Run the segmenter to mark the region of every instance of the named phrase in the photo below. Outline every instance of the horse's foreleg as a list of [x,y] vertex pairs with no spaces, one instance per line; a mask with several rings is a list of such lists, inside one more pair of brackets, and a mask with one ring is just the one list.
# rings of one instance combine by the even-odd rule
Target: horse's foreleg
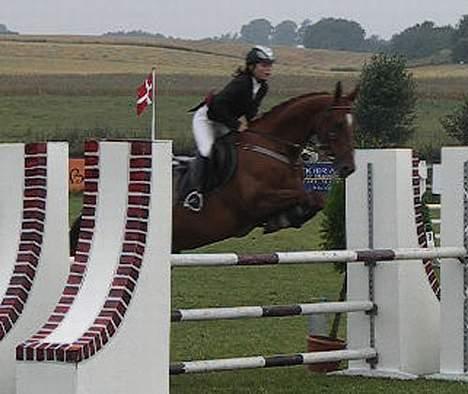
[[[283,228],[292,227],[299,228],[306,222],[316,215],[325,206],[325,196],[320,193],[304,193],[302,191],[296,194],[284,193],[280,196],[275,197],[285,197],[285,199],[279,198],[276,199],[276,204],[273,205],[275,209],[267,216],[267,220],[264,226],[264,232],[269,233],[277,231]],[[273,201],[271,198],[269,207],[267,203],[263,205],[271,209]]]
[[286,189],[273,190],[275,191],[264,192],[259,195],[255,207],[255,214],[261,217],[265,217],[284,210],[295,205],[308,204],[309,198],[307,194],[304,190]]

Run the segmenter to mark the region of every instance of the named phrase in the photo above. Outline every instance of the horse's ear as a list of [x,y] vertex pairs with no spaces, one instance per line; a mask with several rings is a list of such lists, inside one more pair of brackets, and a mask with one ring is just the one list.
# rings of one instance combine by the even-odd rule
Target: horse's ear
[[358,83],[355,88],[347,97],[349,100],[353,102],[359,94],[360,86]]
[[334,98],[335,101],[337,101],[341,98],[343,90],[341,81],[338,81],[336,84]]

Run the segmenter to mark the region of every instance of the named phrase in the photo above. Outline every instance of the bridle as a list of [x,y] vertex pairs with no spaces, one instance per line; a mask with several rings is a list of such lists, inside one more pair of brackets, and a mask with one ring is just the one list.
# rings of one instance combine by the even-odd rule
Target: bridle
[[[255,144],[241,144],[241,148],[255,153],[267,156],[291,166],[296,166],[301,162],[300,155],[307,143],[303,145],[303,144],[294,143],[283,139],[279,137],[268,134],[255,129],[248,129],[242,132],[245,133],[250,133],[276,143],[295,153],[293,158],[281,153],[275,151]],[[336,140],[337,133],[336,130],[331,130],[327,133],[328,137],[327,144],[320,143],[318,144],[313,144],[318,152],[326,152],[326,154],[329,158],[333,158],[334,156],[330,148],[330,142]],[[342,111],[351,112],[352,107],[349,105],[333,105],[323,111],[323,112],[328,113],[335,111]],[[310,134],[318,137],[318,132],[311,132]]]
[[[322,156],[326,156],[330,159],[334,159],[335,156],[331,148],[330,143],[336,141],[337,137],[337,131],[335,127],[327,132],[328,140],[327,138],[327,143],[323,143],[318,141],[315,143],[309,143],[308,146],[312,146],[319,154],[322,153]],[[335,111],[346,111],[346,113],[351,113],[352,109],[352,105],[332,105],[323,112],[328,113]],[[318,140],[319,133],[315,132],[311,133],[311,134],[316,136],[317,140]]]

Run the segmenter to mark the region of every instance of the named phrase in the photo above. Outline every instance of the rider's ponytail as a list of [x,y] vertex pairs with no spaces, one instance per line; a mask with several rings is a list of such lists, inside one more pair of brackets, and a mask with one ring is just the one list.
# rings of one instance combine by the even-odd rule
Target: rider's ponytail
[[237,77],[243,75],[253,75],[253,70],[255,66],[256,65],[243,65],[245,66],[240,66],[234,71],[233,76],[233,77]]

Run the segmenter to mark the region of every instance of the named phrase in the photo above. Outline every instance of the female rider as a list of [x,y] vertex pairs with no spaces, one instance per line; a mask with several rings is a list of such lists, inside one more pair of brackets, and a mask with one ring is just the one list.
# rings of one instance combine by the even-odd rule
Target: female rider
[[233,79],[218,93],[206,99],[197,107],[192,121],[193,132],[199,155],[197,162],[195,178],[195,188],[185,197],[184,206],[192,211],[199,212],[203,206],[203,195],[206,185],[206,175],[209,164],[212,147],[216,139],[227,134],[232,131],[244,131],[247,127],[247,122],[253,119],[257,114],[260,105],[268,90],[267,81],[270,77],[275,59],[272,49],[262,46],[255,46],[246,55],[244,67],[240,67],[235,73]]

